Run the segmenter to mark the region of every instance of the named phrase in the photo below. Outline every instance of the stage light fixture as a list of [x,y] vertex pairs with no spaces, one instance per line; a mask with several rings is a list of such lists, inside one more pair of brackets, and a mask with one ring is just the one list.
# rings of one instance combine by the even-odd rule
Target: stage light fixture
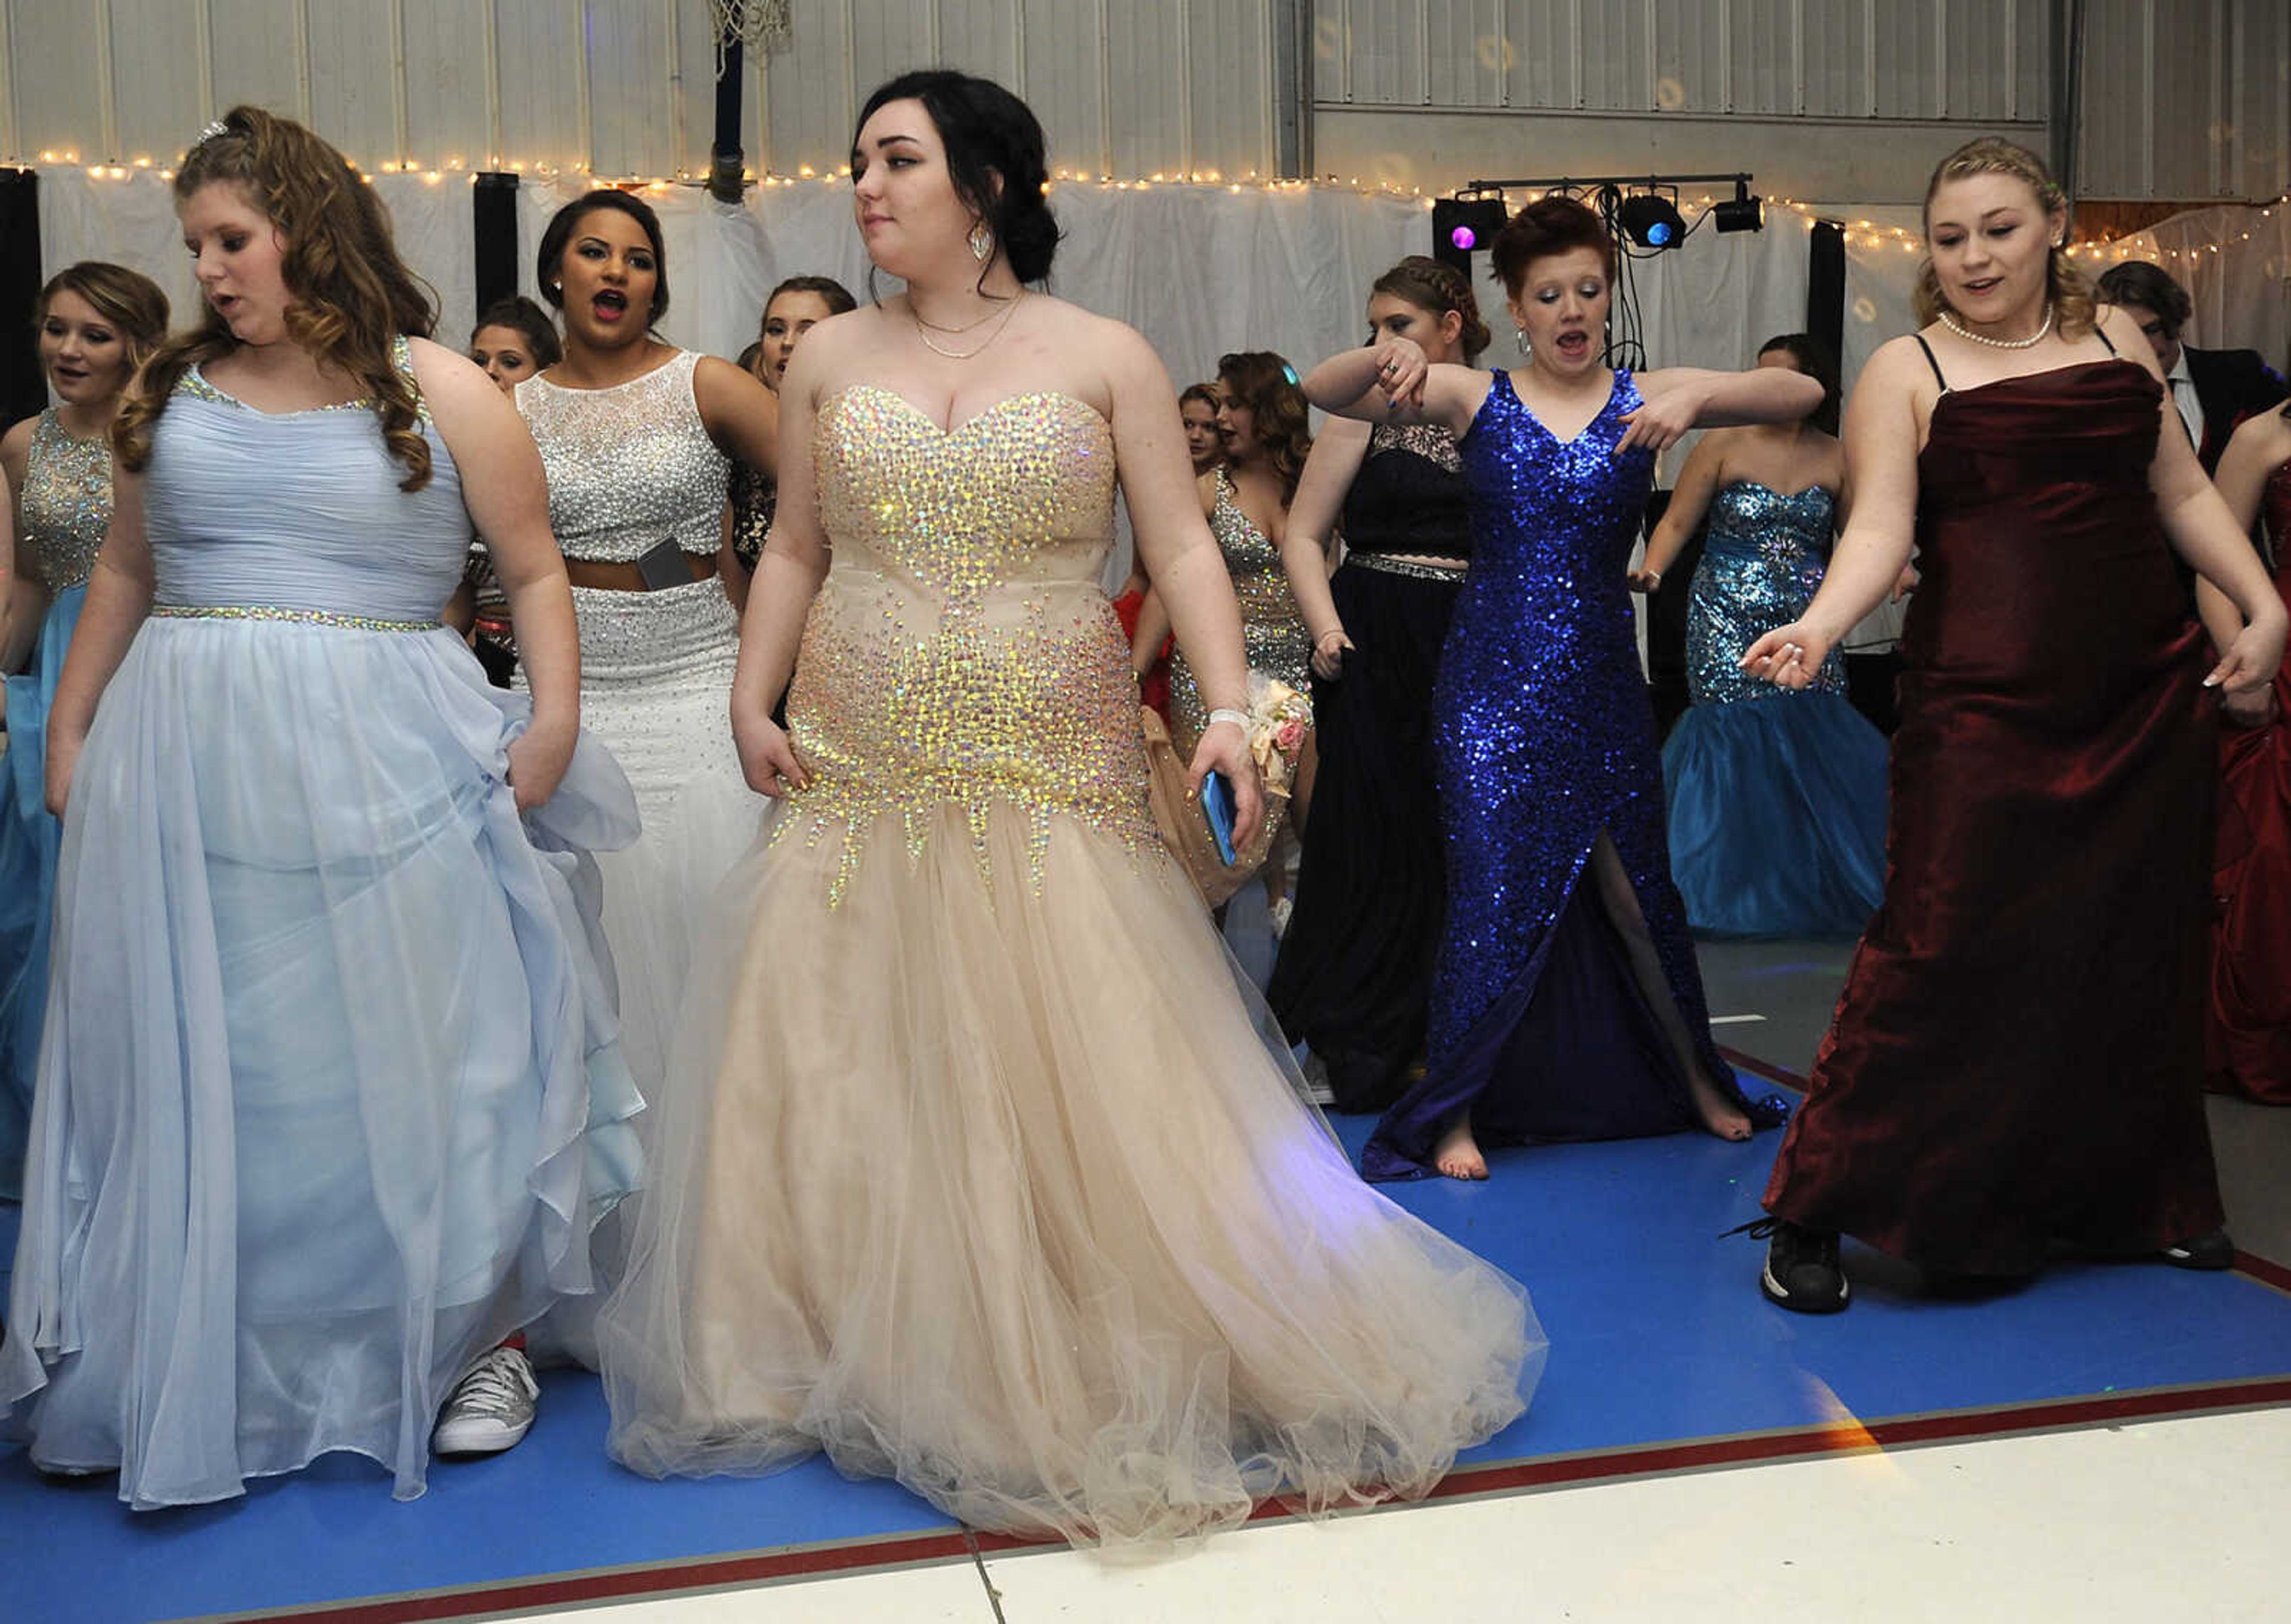
[[1685,234],[1685,224],[1672,201],[1655,193],[1637,193],[1623,198],[1616,213],[1616,221],[1637,247],[1658,252],[1676,247]]
[[1716,205],[1710,212],[1716,229],[1721,233],[1760,230],[1763,227],[1763,200],[1749,192],[1747,181],[1739,180],[1735,182],[1735,196],[1732,200]]
[[1464,195],[1435,200],[1432,214],[1434,255],[1469,277],[1471,254],[1489,249],[1507,219],[1503,197],[1499,192],[1490,196]]

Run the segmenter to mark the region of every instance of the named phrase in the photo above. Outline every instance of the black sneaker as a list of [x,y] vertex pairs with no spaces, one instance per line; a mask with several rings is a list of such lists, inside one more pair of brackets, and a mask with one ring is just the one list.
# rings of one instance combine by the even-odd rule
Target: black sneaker
[[2164,1249],[2160,1255],[2167,1262],[2178,1267],[2200,1271],[2226,1271],[2235,1266],[2236,1247],[2224,1228],[2215,1228],[2203,1234]]
[[1809,1229],[1782,1218],[1770,1218],[1748,1226],[1744,1232],[1752,1238],[1768,1240],[1768,1253],[1759,1282],[1762,1294],[1773,1304],[1794,1312],[1825,1314],[1847,1307],[1851,1289],[1841,1267],[1838,1234]]

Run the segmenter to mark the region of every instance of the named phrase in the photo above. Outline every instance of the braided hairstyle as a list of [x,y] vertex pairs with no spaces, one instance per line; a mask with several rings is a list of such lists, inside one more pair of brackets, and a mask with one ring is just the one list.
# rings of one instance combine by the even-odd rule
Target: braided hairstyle
[[[2016,143],[1998,138],[1982,138],[1964,144],[1941,161],[1933,171],[1924,200],[1928,217],[1933,195],[1945,184],[1984,174],[2004,174],[2021,180],[2030,188],[2046,216],[2066,205],[2066,197],[2040,157]],[[2047,295],[2053,303],[2056,325],[2063,339],[2075,340],[2094,330],[2096,319],[2094,289],[2061,245],[2051,248],[2047,274]],[[1921,266],[1914,293],[1915,310],[1921,324],[1934,324],[1949,307],[1929,254]]]

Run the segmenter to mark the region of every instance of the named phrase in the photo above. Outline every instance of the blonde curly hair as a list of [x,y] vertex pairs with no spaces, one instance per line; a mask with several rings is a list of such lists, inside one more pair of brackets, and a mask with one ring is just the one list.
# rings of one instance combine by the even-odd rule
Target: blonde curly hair
[[[2040,157],[2016,143],[1997,138],[1982,138],[1966,143],[1944,157],[1933,172],[1925,197],[1928,230],[1931,200],[1942,185],[1983,174],[2004,174],[2021,180],[2031,188],[2046,216],[2067,205],[2066,197]],[[2047,295],[2053,304],[2056,326],[2064,339],[2078,339],[2094,328],[2096,317],[2094,290],[2062,246],[2052,248],[2047,272]],[[1932,325],[1949,308],[1929,253],[1921,266],[1914,293],[1915,310],[1921,325]]]

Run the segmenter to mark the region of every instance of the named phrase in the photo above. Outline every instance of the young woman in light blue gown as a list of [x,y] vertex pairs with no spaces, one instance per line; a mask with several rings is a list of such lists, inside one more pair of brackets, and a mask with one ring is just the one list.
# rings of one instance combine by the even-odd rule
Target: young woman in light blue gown
[[[634,838],[634,800],[608,756],[578,739],[575,633],[568,589],[547,527],[540,462],[513,409],[477,367],[428,341],[430,303],[397,259],[380,205],[334,151],[299,125],[242,107],[189,153],[174,188],[207,318],[149,363],[118,421],[115,513],[49,721],[46,796],[64,819],[52,965],[0,1393],[36,1466],[55,1473],[119,1472],[118,1497],[136,1508],[215,1500],[337,1450],[380,1461],[401,1499],[421,1493],[438,1406],[470,1364],[561,1295],[591,1290],[590,1226],[632,1182],[635,1092],[617,1050],[607,966],[594,948],[595,871],[586,853]],[[494,688],[438,614],[461,576],[471,523],[487,538],[514,609],[531,699]]]
[[[1662,752],[1672,874],[1695,931],[1729,937],[1858,936],[1881,900],[1885,873],[1887,741],[1848,701],[1843,657],[1833,652],[1813,683],[1795,692],[1751,679],[1740,668],[1740,651],[1767,631],[1798,618],[1821,583],[1840,508],[1845,462],[1840,441],[1805,421],[1712,430],[1697,443],[1631,584],[1651,592],[1707,514],[1708,536],[1691,584],[1686,655],[1692,705],[1670,733]],[[1838,394],[1834,365],[1806,334],[1770,339],[1757,362],[1814,376],[1831,403]]]
[[13,426],[0,441],[0,463],[16,517],[12,527],[0,521],[0,541],[12,555],[12,583],[0,594],[0,671],[4,671],[7,754],[0,762],[0,1198],[18,1200],[45,988],[51,907],[61,831],[44,804],[44,720],[110,514],[112,470],[109,431],[130,378],[165,335],[169,305],[161,289],[137,271],[99,261],[82,261],[57,273],[40,291],[34,320],[39,357],[56,405]]

